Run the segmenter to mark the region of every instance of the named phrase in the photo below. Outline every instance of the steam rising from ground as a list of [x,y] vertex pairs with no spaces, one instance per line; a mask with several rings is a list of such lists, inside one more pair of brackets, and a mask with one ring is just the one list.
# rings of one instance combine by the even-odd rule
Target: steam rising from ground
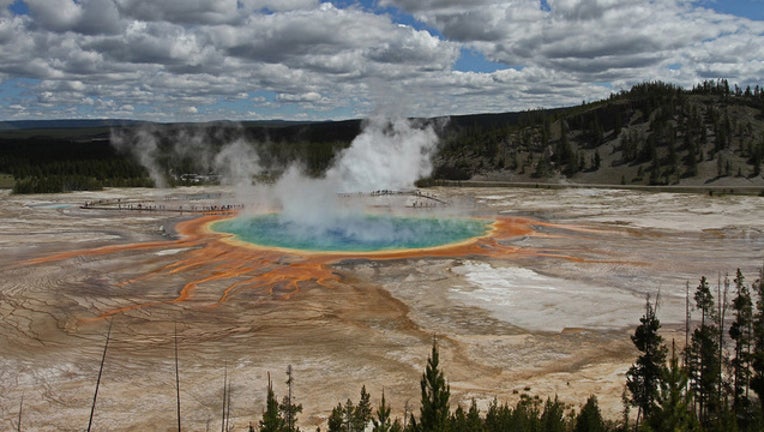
[[219,174],[221,183],[233,186],[235,191],[237,200],[243,203],[247,203],[248,192],[252,187],[252,182],[253,176],[257,175],[261,170],[260,163],[260,159],[254,148],[243,139],[237,139],[223,147],[214,157],[214,169]]
[[370,192],[377,190],[400,190],[413,188],[415,181],[430,174],[432,169],[431,158],[436,149],[438,138],[432,125],[425,125],[420,128],[414,127],[410,121],[400,118],[391,120],[381,116],[375,116],[368,120],[361,134],[354,139],[350,147],[340,153],[334,165],[328,169],[324,178],[312,179],[302,175],[297,167],[293,166],[281,177],[273,188],[284,218],[299,226],[323,230],[341,227],[346,230],[366,231],[368,227],[357,227],[359,210],[347,201],[339,202],[338,193]]
[[111,144],[119,151],[128,152],[132,154],[137,158],[139,163],[148,171],[150,177],[154,182],[156,187],[164,188],[168,186],[158,161],[160,155],[158,143],[159,137],[156,128],[152,126],[140,127],[133,135],[128,134],[123,131],[112,130],[111,135]]
[[[432,168],[431,158],[436,150],[438,138],[433,124],[420,124],[401,118],[390,118],[379,115],[366,120],[363,130],[344,151],[337,155],[335,161],[322,178],[307,177],[298,163],[286,167],[278,180],[272,185],[254,184],[253,179],[264,172],[256,147],[242,139],[237,139],[223,146],[210,161],[200,161],[199,166],[213,166],[222,183],[234,186],[238,200],[252,209],[280,209],[282,218],[292,227],[309,231],[340,229],[356,235],[386,236],[385,226],[379,226],[379,232],[370,233],[367,223],[360,225],[361,208],[355,208],[351,202],[339,198],[338,193],[369,192],[379,190],[403,190],[413,188],[416,180],[430,175]],[[148,126],[129,137],[122,133],[112,133],[112,142],[120,149],[130,149],[147,169],[159,188],[166,185],[157,160],[159,156],[157,129]],[[189,155],[189,149],[183,146],[198,147],[199,141],[192,134],[183,132],[176,137],[183,142],[173,142],[170,151],[173,155]],[[208,158],[210,143],[204,151],[199,150],[199,157]]]
[[401,118],[389,120],[381,116],[370,118],[361,134],[355,138],[351,146],[342,153],[337,163],[327,171],[326,180],[331,181],[336,180],[339,187],[338,192],[367,192],[379,189],[398,190],[411,188],[416,180],[428,176],[432,170],[431,157],[435,152],[438,138],[432,126],[428,125],[420,129],[413,127],[410,121]]

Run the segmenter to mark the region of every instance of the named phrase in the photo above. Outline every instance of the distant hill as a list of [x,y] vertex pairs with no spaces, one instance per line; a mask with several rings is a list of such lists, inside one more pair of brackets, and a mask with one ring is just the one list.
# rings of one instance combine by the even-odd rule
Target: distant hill
[[[761,167],[764,156],[764,89],[731,87],[725,80],[707,81],[689,90],[660,82],[643,83],[603,100],[565,108],[452,116],[439,131],[442,143],[435,157],[433,176],[420,184],[435,184],[442,180],[567,183],[610,185],[675,185],[764,186]],[[41,180],[56,177],[66,188],[151,184],[147,171],[139,165],[130,146],[141,146],[140,137],[152,137],[152,157],[168,179],[182,173],[207,173],[211,168],[211,158],[226,143],[241,138],[255,147],[261,162],[274,176],[290,162],[299,160],[310,174],[320,176],[331,164],[338,152],[347,147],[362,130],[362,120],[296,122],[284,120],[161,124],[140,121],[103,119],[97,120],[0,121],[0,173],[12,174],[16,182],[46,183]],[[110,142],[115,132],[124,141],[118,152]],[[76,185],[66,185],[66,176],[82,176]],[[424,122],[443,123],[441,119],[418,119]]]
[[33,129],[81,129],[107,127],[132,126],[147,123],[141,121],[117,119],[75,119],[71,120],[63,119],[55,120],[29,120],[7,121],[0,121],[0,130]]
[[725,80],[704,83],[690,90],[659,82],[640,84],[628,91],[612,95],[609,99],[562,109],[529,111],[506,116],[503,121],[485,121],[496,117],[468,116],[453,123],[443,138],[443,145],[436,159],[433,179],[510,181],[515,182],[558,182],[624,185],[764,185],[760,167],[764,156],[764,89],[731,88]]
[[[169,125],[173,123],[160,123],[147,121],[123,119],[55,119],[51,120],[28,120],[0,121],[0,130],[36,129],[40,130],[51,129],[80,129],[110,127],[131,127],[151,124],[160,125],[164,124]],[[325,123],[333,123],[331,122],[305,121],[294,121],[274,119],[272,120],[262,120],[237,122],[224,120],[199,123],[174,123],[177,125],[197,125],[201,124],[206,125],[235,124],[247,127],[284,127]]]

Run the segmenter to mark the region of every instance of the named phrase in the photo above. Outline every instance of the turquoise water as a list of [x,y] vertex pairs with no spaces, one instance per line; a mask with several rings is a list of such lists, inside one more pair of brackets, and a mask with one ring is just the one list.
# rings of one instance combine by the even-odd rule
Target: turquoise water
[[326,225],[301,225],[286,219],[277,214],[269,214],[252,217],[245,217],[221,221],[212,225],[212,230],[233,234],[239,240],[262,246],[326,252],[366,252],[429,248],[463,241],[486,234],[490,227],[490,222],[482,220],[461,218],[426,218],[400,217],[385,215],[360,215],[342,218]]

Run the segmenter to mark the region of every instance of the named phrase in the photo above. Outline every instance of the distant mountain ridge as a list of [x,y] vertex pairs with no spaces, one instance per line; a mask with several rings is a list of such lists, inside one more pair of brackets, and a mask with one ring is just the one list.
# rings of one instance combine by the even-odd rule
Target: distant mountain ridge
[[0,130],[27,129],[73,129],[86,128],[109,127],[116,127],[133,126],[150,123],[145,121],[122,119],[54,119],[52,120],[20,120],[0,121]]
[[110,127],[128,127],[144,125],[203,124],[240,124],[246,126],[268,126],[272,127],[302,125],[306,125],[318,123],[331,123],[335,121],[308,121],[272,119],[268,120],[250,120],[240,121],[218,120],[202,122],[179,122],[161,123],[143,120],[123,119],[106,119],[62,119],[40,120],[14,120],[0,121],[0,130],[56,129],[80,129]]

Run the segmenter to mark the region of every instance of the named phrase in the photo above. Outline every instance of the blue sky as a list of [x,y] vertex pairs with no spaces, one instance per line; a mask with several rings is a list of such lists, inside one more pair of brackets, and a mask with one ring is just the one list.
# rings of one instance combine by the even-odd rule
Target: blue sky
[[764,1],[760,0],[707,0],[698,3],[701,5],[721,13],[730,14],[756,20],[764,20]]
[[0,0],[0,120],[103,117],[179,121],[270,119],[318,120],[365,117],[381,109],[412,117],[507,111],[568,105],[598,99],[639,82],[659,79],[687,87],[705,79],[724,78],[742,85],[764,85],[764,0],[660,0],[476,0],[464,3],[443,0],[339,0],[330,3],[313,0],[169,0]]

